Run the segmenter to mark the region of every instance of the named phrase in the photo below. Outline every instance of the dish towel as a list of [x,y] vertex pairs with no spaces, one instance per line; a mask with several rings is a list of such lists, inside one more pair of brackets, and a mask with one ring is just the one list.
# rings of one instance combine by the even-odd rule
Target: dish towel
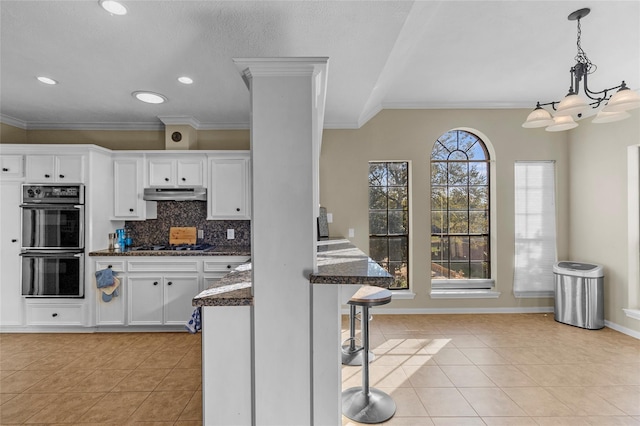
[[106,268],[106,269],[95,272],[96,285],[98,289],[100,289],[102,293],[102,299],[105,303],[111,301],[113,297],[117,297],[119,294],[118,288],[120,284],[120,280],[117,278],[116,273],[110,268]]
[[189,320],[185,326],[186,329],[189,333],[194,334],[201,330],[201,308],[197,306],[194,310]]

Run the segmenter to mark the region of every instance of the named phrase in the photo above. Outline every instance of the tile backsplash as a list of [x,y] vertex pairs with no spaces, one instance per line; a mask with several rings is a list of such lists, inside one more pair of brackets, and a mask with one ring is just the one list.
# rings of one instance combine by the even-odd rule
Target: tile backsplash
[[[125,228],[129,229],[133,242],[133,246],[160,244],[169,245],[169,233],[171,227],[194,227],[204,231],[204,238],[198,239],[198,243],[208,243],[213,245],[238,246],[249,246],[251,241],[250,232],[250,220],[206,220],[207,208],[205,201],[159,201],[157,207],[157,219],[149,219],[145,221],[125,221]],[[227,229],[234,229],[236,239],[226,240]]]

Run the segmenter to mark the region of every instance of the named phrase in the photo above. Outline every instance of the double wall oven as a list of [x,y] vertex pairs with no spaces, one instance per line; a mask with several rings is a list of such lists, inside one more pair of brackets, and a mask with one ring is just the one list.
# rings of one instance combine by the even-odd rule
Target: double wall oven
[[80,184],[70,185],[46,184],[22,184],[21,222],[22,244],[21,250],[22,272],[22,296],[30,297],[53,298],[57,297],[72,298],[84,298],[84,220],[84,186]]

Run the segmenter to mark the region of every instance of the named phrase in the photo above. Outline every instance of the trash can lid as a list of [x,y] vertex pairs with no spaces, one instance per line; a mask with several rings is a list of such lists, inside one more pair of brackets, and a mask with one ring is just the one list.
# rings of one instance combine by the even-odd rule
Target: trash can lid
[[603,268],[601,265],[572,261],[562,261],[554,263],[553,272],[558,274],[592,278],[597,277],[603,277]]

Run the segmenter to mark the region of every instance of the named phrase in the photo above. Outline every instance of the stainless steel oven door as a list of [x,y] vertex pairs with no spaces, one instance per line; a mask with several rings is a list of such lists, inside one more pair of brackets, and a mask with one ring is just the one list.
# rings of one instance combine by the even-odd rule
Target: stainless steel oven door
[[80,250],[84,248],[84,205],[39,204],[22,204],[22,250],[42,249]]
[[79,298],[84,297],[84,253],[80,252],[48,251],[29,251],[20,253],[22,260],[22,295],[26,297],[34,297],[53,298],[57,297],[72,298]]

